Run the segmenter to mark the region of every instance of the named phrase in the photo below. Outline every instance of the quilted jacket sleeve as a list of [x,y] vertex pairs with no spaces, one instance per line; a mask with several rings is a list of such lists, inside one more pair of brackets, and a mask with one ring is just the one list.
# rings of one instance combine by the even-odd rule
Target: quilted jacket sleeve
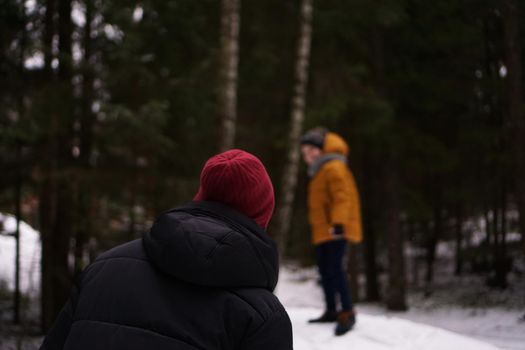
[[293,348],[292,329],[291,322],[287,314],[284,310],[280,311],[277,311],[270,317],[256,330],[253,333],[249,334],[242,344],[241,349],[246,350],[292,350]]

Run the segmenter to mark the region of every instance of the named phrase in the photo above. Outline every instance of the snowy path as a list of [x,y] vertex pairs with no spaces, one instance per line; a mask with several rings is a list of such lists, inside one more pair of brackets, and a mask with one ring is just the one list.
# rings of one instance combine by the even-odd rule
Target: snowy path
[[321,310],[314,308],[287,308],[294,327],[294,344],[295,350],[315,350],[320,349],[327,350],[350,349],[375,350],[450,350],[454,349],[469,350],[494,350],[498,348],[451,332],[401,319],[382,316],[376,316],[360,314],[355,329],[351,332],[341,337],[333,337],[333,324],[308,324],[307,320],[318,315]]
[[[276,293],[288,311],[293,323],[295,350],[321,349],[326,350],[353,349],[366,350],[457,350],[496,350],[501,348],[484,343],[487,341],[504,349],[525,350],[525,323],[517,323],[518,316],[523,314],[523,310],[478,309],[468,310],[455,307],[446,307],[430,310],[412,309],[407,313],[385,315],[384,309],[376,305],[358,305],[358,323],[353,331],[341,337],[333,336],[333,325],[321,324],[312,325],[307,323],[307,319],[319,316],[323,308],[320,288],[315,282],[317,275],[314,269],[295,269],[288,267],[283,267]],[[39,292],[39,279],[40,243],[38,233],[24,222],[21,227],[22,235],[21,261],[22,265],[22,290],[34,296]],[[0,281],[7,281],[8,288],[13,288],[14,239],[10,236],[0,235]],[[10,231],[14,230],[14,219],[0,213],[0,221],[4,221],[5,230]],[[477,340],[467,337],[474,336]]]
[[[446,308],[441,310],[427,311],[412,310],[408,313],[389,315],[380,307],[365,305],[357,307],[358,319],[355,329],[347,335],[338,338],[333,335],[333,325],[312,325],[307,323],[308,319],[317,317],[322,313],[323,307],[321,290],[315,282],[317,274],[314,269],[294,271],[287,266],[281,270],[279,283],[276,293],[286,308],[293,321],[295,350],[312,350],[316,349],[329,350],[349,349],[378,350],[388,349],[419,350],[494,350],[502,348],[486,343],[498,344],[505,343],[505,349],[516,349],[525,350],[525,325],[519,325],[511,315],[498,311],[490,311],[486,315],[480,314],[473,317],[468,315],[468,311]],[[508,338],[505,342],[495,340],[495,329],[505,328],[505,324],[512,328],[507,332],[499,332],[507,336],[512,335],[513,339]],[[438,325],[438,328],[428,324]],[[476,339],[468,336],[473,335]]]

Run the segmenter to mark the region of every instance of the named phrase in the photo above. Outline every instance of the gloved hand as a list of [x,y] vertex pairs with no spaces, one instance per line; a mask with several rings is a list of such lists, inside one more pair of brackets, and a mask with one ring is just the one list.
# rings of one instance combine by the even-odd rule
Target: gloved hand
[[333,224],[330,230],[330,234],[334,236],[339,237],[343,236],[345,232],[344,226],[341,224]]

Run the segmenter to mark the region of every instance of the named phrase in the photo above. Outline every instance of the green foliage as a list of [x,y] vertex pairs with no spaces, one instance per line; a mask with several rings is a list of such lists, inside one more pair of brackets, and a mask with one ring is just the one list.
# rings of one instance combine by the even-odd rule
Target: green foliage
[[[26,57],[43,51],[45,2],[37,1],[37,10],[24,20],[18,1],[0,1],[0,105],[0,149],[2,169],[12,165],[15,143],[20,140],[27,146],[28,196],[38,196],[42,170],[55,158],[54,141],[67,156],[60,165],[65,173],[82,178],[80,192],[87,189],[102,203],[93,204],[100,231],[124,237],[135,206],[141,206],[144,212],[135,218],[144,225],[163,209],[190,200],[197,188],[199,171],[204,161],[217,150],[218,126],[217,113],[220,11],[220,0],[141,1],[117,0],[95,2],[90,62],[75,62],[72,83],[58,81],[55,70],[49,78],[41,68],[21,70],[25,79],[20,80],[18,47],[24,25],[28,30]],[[305,128],[324,125],[342,134],[351,146],[350,162],[372,218],[384,218],[382,196],[387,150],[395,150],[400,171],[401,202],[405,219],[430,222],[439,196],[442,207],[466,206],[468,216],[480,215],[512,171],[505,134],[503,99],[504,78],[490,72],[504,61],[498,37],[501,18],[493,1],[459,1],[385,0],[377,2],[362,0],[315,0],[312,49]],[[237,146],[258,154],[267,166],[277,189],[285,157],[297,41],[299,2],[278,0],[258,1],[242,0],[238,101]],[[290,252],[299,256],[307,250],[304,189],[307,181],[300,179]],[[86,119],[91,121],[91,149],[86,166],[72,153],[81,143],[85,117],[78,107],[84,103],[92,108]],[[93,70],[94,89],[92,97],[83,94],[82,85],[86,66]],[[7,202],[12,178],[3,174],[0,191]],[[83,49],[83,27],[75,27],[73,38],[76,46]],[[494,23],[494,33],[487,35],[483,29],[486,22]],[[134,13],[140,8],[143,16],[134,20]],[[120,223],[107,228],[110,218]],[[487,47],[492,45],[494,51],[488,58]]]

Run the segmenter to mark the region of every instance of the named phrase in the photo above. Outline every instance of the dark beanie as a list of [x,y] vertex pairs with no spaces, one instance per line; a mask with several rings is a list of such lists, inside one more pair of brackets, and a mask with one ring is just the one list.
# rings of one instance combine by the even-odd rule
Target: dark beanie
[[324,147],[325,136],[328,130],[322,127],[318,127],[316,128],[311,130],[302,136],[301,141],[301,145],[311,145],[316,147],[322,150]]
[[271,180],[262,162],[255,156],[242,150],[234,149],[214,156],[207,161],[202,170],[200,178],[200,186],[198,192],[194,198],[195,201],[209,200],[223,203],[233,208],[251,218],[262,228],[266,228],[272,216],[275,204],[274,192]]

